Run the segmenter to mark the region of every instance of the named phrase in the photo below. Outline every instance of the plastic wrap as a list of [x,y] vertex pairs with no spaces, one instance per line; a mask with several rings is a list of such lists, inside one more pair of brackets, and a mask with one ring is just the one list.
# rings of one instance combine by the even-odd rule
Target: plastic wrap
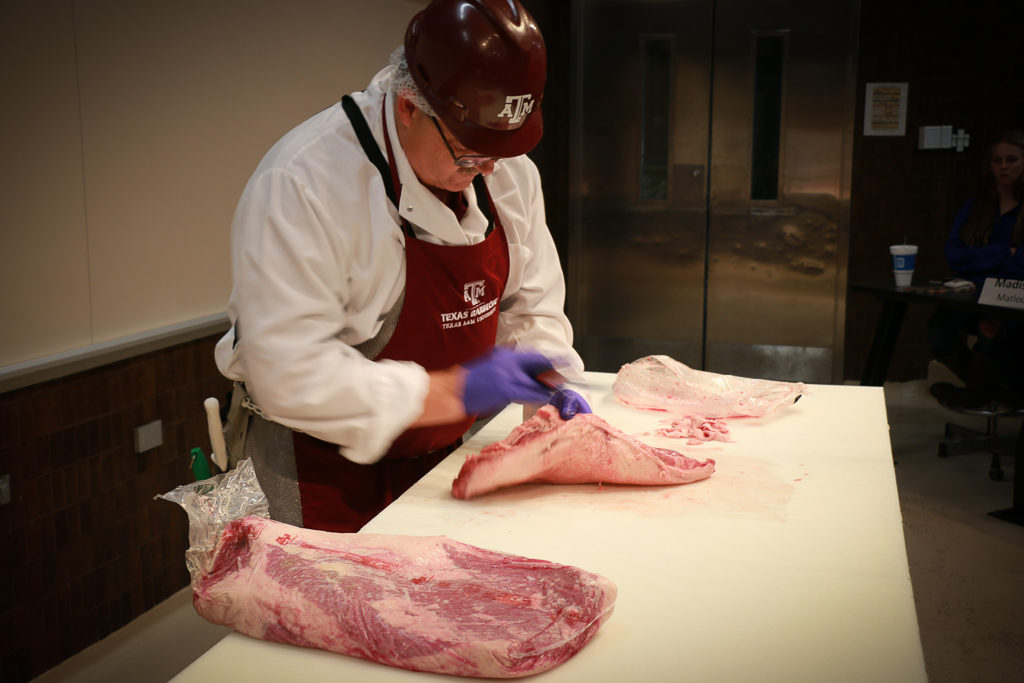
[[669,412],[679,415],[696,415],[708,418],[758,417],[772,414],[796,401],[806,390],[804,383],[763,380],[694,370],[668,356],[655,355],[645,357],[621,367],[613,385],[613,393],[621,403],[634,408]]
[[225,527],[232,521],[251,515],[270,517],[267,499],[258,482],[252,462],[247,459],[239,463],[238,467],[223,474],[181,486],[156,497],[179,504],[187,513],[189,520],[189,548],[186,552],[185,560],[191,579],[191,584],[194,589],[202,574],[209,570],[217,544]]

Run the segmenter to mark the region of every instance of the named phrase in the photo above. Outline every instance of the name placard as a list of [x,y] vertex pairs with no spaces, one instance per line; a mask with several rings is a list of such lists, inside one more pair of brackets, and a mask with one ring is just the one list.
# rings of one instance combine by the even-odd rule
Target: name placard
[[979,296],[978,303],[992,305],[1024,309],[1024,280],[1019,280],[1003,278],[986,278]]

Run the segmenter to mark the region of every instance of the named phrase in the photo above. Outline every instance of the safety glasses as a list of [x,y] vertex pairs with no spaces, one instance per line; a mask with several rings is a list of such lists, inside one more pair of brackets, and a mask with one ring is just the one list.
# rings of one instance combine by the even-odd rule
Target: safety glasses
[[449,143],[435,116],[430,118],[438,132],[448,151],[455,165],[460,167],[469,168],[481,167],[490,162],[495,162],[499,161],[500,157],[496,157],[476,154],[470,154],[456,155],[453,149]]

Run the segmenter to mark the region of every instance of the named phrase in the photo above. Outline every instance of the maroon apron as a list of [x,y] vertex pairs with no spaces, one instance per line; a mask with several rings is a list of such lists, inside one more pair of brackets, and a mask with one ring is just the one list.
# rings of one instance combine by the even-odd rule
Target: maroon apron
[[[491,349],[496,341],[499,303],[510,271],[507,239],[481,175],[473,179],[479,205],[490,223],[484,241],[470,246],[443,246],[416,239],[411,226],[403,219],[406,259],[405,300],[393,335],[375,360],[386,359],[414,361],[430,372],[463,363]],[[294,431],[293,441],[304,527],[343,532],[355,532],[457,447],[476,416],[469,416],[457,423],[409,429],[400,435],[380,462],[368,465],[354,463],[340,454],[337,445]],[[369,135],[358,109],[350,105],[345,108],[369,157],[378,167],[396,207],[400,189],[385,125],[388,159],[386,167],[379,148]]]

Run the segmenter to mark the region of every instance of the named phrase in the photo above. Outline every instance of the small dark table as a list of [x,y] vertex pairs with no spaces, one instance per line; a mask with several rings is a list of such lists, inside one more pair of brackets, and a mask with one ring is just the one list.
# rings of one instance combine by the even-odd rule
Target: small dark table
[[[1024,309],[978,304],[977,299],[979,294],[977,290],[964,291],[945,288],[940,285],[917,285],[905,288],[896,287],[892,282],[862,282],[849,284],[851,291],[869,294],[884,301],[862,377],[861,385],[883,386],[906,309],[910,303],[923,304],[983,312],[994,317],[1024,319]],[[1014,453],[1013,506],[1008,509],[989,513],[994,517],[1024,526],[1024,469],[1021,465],[1022,452],[1024,452],[1024,424],[1017,439]]]
[[982,312],[995,317],[1024,319],[1024,310],[977,303],[978,290],[960,291],[944,288],[940,285],[918,285],[900,289],[890,282],[862,282],[849,285],[851,291],[869,294],[883,300],[883,307],[862,376],[861,385],[883,386],[906,309],[912,303]]

